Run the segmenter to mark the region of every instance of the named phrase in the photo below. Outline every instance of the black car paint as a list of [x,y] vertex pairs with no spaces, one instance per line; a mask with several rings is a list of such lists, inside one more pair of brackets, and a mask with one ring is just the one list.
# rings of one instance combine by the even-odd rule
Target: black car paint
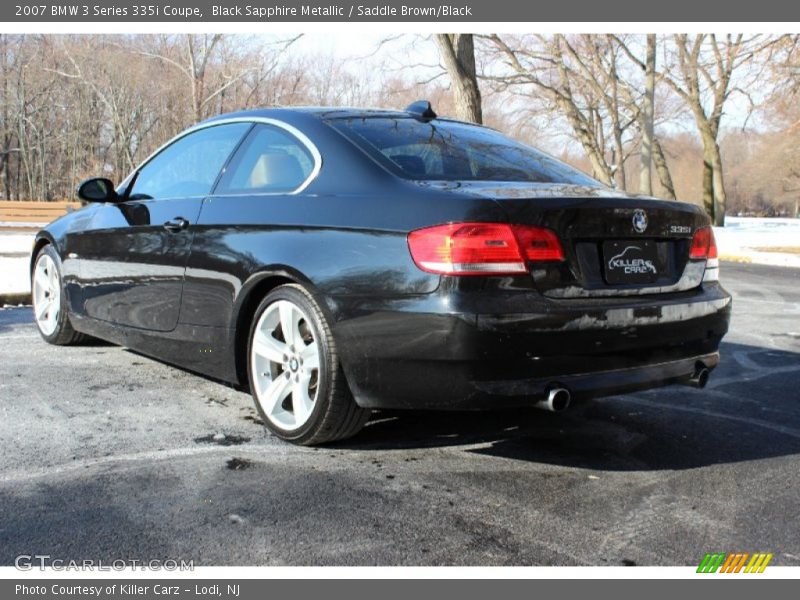
[[[607,188],[489,182],[413,182],[390,174],[323,121],[349,112],[273,109],[236,114],[236,118],[268,118],[285,122],[312,139],[324,161],[318,176],[298,194],[216,196],[201,198],[93,204],[55,221],[37,235],[37,245],[52,242],[60,254],[72,320],[75,329],[233,384],[246,385],[245,338],[252,311],[268,289],[284,282],[299,282],[318,299],[332,326],[344,369],[359,405],[375,407],[471,408],[529,403],[554,382],[567,383],[577,395],[590,396],[687,380],[699,362],[712,369],[730,317],[730,296],[714,281],[671,291],[687,265],[690,233],[672,233],[674,226],[692,231],[709,223],[700,209],[688,204],[629,197]],[[419,270],[411,259],[406,238],[411,229],[459,221],[510,222],[547,226],[558,232],[568,260],[534,266],[530,275],[485,277],[442,277]],[[609,291],[599,272],[598,241],[640,237],[666,244],[670,268],[656,286],[623,286]],[[631,229],[631,214],[639,208],[647,210],[651,225],[643,236]],[[186,218],[188,227],[163,227],[177,217]],[[124,199],[130,177],[117,188]]]

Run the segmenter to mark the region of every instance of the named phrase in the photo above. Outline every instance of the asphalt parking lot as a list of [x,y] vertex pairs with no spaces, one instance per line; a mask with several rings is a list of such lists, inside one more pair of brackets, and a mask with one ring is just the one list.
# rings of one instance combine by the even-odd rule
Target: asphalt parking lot
[[0,564],[11,565],[19,554],[46,554],[66,560],[165,559],[195,560],[195,565],[384,565],[407,564],[534,565],[696,565],[706,552],[773,552],[775,565],[800,565],[800,269],[723,264],[722,281],[735,296],[732,329],[722,346],[723,361],[705,390],[677,387],[599,400],[561,415],[532,410],[484,414],[380,413],[357,438],[335,446],[313,449],[292,447],[264,433],[248,395],[123,349],[101,344],[59,349],[45,344],[37,334],[29,308],[0,309]]

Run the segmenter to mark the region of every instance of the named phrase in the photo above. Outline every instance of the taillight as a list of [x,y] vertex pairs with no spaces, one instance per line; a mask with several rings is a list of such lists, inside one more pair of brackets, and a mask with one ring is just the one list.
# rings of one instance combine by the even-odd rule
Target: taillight
[[564,256],[563,249],[555,232],[545,228],[526,226],[513,226],[514,232],[519,243],[524,257],[528,261],[534,262],[555,261],[564,261]]
[[704,227],[697,230],[693,237],[690,252],[690,259],[716,259],[718,254],[715,238],[711,227]]
[[712,227],[704,227],[697,230],[693,237],[690,252],[690,259],[705,259],[705,270],[703,276],[703,282],[709,282],[718,281],[719,277],[719,268],[718,251]]
[[519,274],[528,272],[526,261],[544,261],[563,260],[563,250],[555,233],[544,228],[492,223],[457,223],[436,226],[413,231],[408,236],[409,248],[414,261],[420,269],[432,273],[452,275],[486,275]]

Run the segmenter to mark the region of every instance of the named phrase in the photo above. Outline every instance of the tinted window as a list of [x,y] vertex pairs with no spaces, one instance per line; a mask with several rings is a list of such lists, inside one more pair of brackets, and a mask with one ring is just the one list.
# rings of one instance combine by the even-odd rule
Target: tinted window
[[205,128],[180,138],[158,154],[141,168],[130,195],[132,199],[154,198],[159,199],[183,197],[203,196],[207,195],[225,163],[246,131],[251,127],[252,123],[233,123]]
[[541,152],[517,142],[491,129],[466,124],[436,120],[427,123],[411,118],[377,118],[337,119],[328,122],[390,170],[406,178],[422,180],[471,180],[560,183],[597,186],[601,184],[577,170]]
[[314,169],[314,160],[309,150],[296,137],[281,128],[265,125],[258,125],[251,133],[236,154],[216,190],[216,194],[235,193],[277,193],[294,191],[306,181]]

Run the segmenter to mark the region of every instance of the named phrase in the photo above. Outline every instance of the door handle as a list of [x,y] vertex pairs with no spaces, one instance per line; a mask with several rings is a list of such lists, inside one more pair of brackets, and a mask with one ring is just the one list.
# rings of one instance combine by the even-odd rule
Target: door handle
[[189,221],[182,217],[176,217],[172,219],[167,221],[163,224],[164,228],[168,230],[173,232],[177,232],[186,229],[189,225]]

